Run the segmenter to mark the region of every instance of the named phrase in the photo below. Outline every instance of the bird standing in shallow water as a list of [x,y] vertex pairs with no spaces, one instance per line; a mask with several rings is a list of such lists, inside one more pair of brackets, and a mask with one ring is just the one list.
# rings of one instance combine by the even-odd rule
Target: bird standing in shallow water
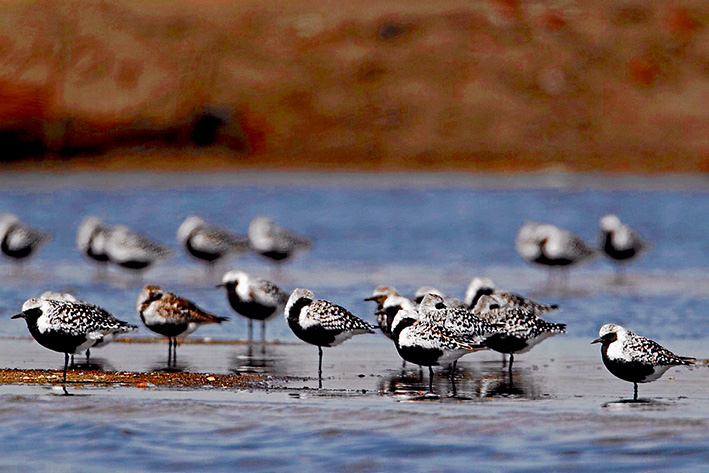
[[[66,301],[84,305],[97,311],[102,311],[103,309],[93,304],[77,298],[69,293],[61,293],[53,291],[46,291],[40,295],[40,299],[45,299]],[[86,365],[90,365],[90,349],[102,347],[113,341],[123,331],[117,331],[107,335],[98,340],[90,347],[86,349]],[[74,366],[74,354],[71,354],[71,365]],[[138,326],[130,325],[133,329],[137,329]]]
[[176,366],[176,355],[177,337],[183,337],[195,331],[199,326],[211,323],[222,323],[229,318],[217,316],[205,311],[189,300],[166,291],[157,286],[146,285],[139,294],[137,302],[137,310],[142,321],[147,328],[168,338],[168,368]]
[[199,217],[193,215],[186,218],[177,230],[177,239],[183,246],[186,252],[195,259],[206,263],[210,272],[216,264],[231,255],[239,255],[249,251],[248,237],[236,235],[226,229],[209,224]]
[[599,331],[599,337],[590,343],[602,343],[601,352],[603,363],[612,374],[621,379],[633,383],[634,387],[633,401],[638,401],[638,383],[644,383],[658,380],[670,367],[694,364],[696,358],[678,356],[668,350],[657,343],[645,337],[634,333],[617,324],[604,324]]
[[260,216],[253,219],[250,224],[248,230],[248,237],[250,245],[253,251],[272,262],[278,264],[284,263],[299,253],[308,250],[312,245],[312,241],[292,231],[276,225],[269,217]]
[[248,319],[248,339],[250,343],[253,338],[253,320],[261,321],[261,342],[265,342],[266,321],[284,310],[289,295],[270,281],[254,277],[242,271],[234,270],[225,273],[218,287],[225,287],[230,306],[238,313]]
[[606,257],[611,260],[614,264],[616,272],[616,282],[623,282],[625,265],[638,257],[647,247],[647,243],[641,238],[637,232],[630,227],[622,223],[616,215],[608,214],[601,218],[599,222],[601,233],[601,249]]
[[483,344],[487,347],[503,354],[509,354],[509,372],[511,377],[514,355],[525,353],[544,340],[555,335],[566,333],[566,325],[548,322],[538,317],[533,309],[525,309],[544,305],[525,299],[521,302],[516,298],[511,302],[503,297],[499,298],[494,295],[483,295],[478,301],[473,312],[486,322],[499,324],[503,327],[499,332],[487,337]]
[[316,299],[312,291],[306,289],[298,288],[292,292],[286,304],[284,315],[289,326],[295,335],[302,340],[318,347],[319,359],[318,372],[319,388],[322,388],[322,347],[334,347],[354,336],[359,334],[374,333],[373,326],[352,314],[346,309],[340,306],[324,300]]
[[142,234],[131,230],[126,225],[106,225],[98,217],[86,217],[77,231],[77,246],[86,257],[101,264],[110,263],[126,269],[138,271],[146,270],[151,266],[161,260],[168,258],[173,254],[173,250],[161,243],[154,241]]
[[52,238],[49,233],[38,230],[31,226],[20,221],[16,215],[8,213],[0,215],[0,250],[3,256],[15,262],[23,262],[29,258],[45,244]]
[[560,269],[561,283],[566,284],[566,272],[567,268],[578,265],[591,259],[596,256],[597,252],[580,238],[568,231],[559,228],[553,225],[535,222],[527,222],[520,229],[517,235],[515,244],[518,252],[523,258],[532,263],[550,268],[550,283],[555,269]]
[[70,355],[83,352],[100,343],[106,338],[112,338],[119,334],[129,332],[137,329],[137,327],[119,320],[103,309],[92,304],[71,302],[66,300],[38,298],[30,298],[23,304],[21,313],[12,316],[13,319],[20,318],[25,319],[30,333],[37,342],[46,348],[65,354],[65,359],[63,375],[63,393],[68,394],[65,384]]
[[[463,337],[440,322],[433,319],[424,317],[416,309],[404,309],[399,311],[392,322],[392,337],[399,355],[406,361],[422,366],[429,366],[429,392],[433,393],[433,366],[456,363],[460,357],[477,349],[484,349],[481,345],[471,344],[469,337]],[[451,381],[454,381],[451,371]]]

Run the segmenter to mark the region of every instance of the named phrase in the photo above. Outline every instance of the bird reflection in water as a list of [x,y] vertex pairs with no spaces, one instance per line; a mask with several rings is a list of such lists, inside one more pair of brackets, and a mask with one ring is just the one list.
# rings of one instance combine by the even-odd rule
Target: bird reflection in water
[[428,381],[426,377],[420,377],[418,369],[397,372],[383,379],[379,388],[381,392],[409,399],[424,399],[445,397],[463,400],[470,399],[514,398],[535,399],[543,397],[528,373],[515,369],[510,372],[506,369],[482,370],[466,367],[461,367],[459,363],[455,373],[452,377],[448,368],[437,371],[433,381],[433,396],[428,391]]
[[468,370],[461,368],[459,364],[454,373],[448,368],[437,368],[431,381],[432,390],[429,391],[429,382],[426,370],[422,370],[417,367],[411,370],[402,370],[382,379],[379,388],[381,392],[403,397],[407,399],[436,399],[440,397],[464,398],[465,393],[472,391],[474,387],[470,383],[474,381]]
[[273,347],[267,344],[253,344],[249,343],[240,348],[231,358],[231,366],[230,371],[237,374],[241,373],[264,374],[276,375],[280,370],[274,351]]
[[87,357],[82,360],[78,359],[74,360],[72,355],[72,359],[70,363],[70,367],[74,370],[80,370],[103,371],[115,371],[113,367],[105,360],[101,358]]

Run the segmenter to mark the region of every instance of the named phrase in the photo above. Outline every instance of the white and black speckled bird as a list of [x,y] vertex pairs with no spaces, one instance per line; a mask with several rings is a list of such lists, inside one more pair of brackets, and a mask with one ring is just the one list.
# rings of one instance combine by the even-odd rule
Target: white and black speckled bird
[[423,298],[418,308],[418,311],[420,320],[428,321],[444,328],[466,343],[476,346],[481,345],[487,338],[501,330],[501,326],[497,323],[491,323],[480,318],[473,311],[466,309],[447,306],[445,299],[438,295],[430,293]]
[[599,331],[599,337],[590,343],[601,343],[601,353],[603,362],[606,367],[613,375],[634,385],[634,401],[638,400],[638,383],[645,383],[657,380],[669,369],[674,366],[694,364],[695,358],[679,356],[671,352],[657,343],[645,337],[634,333],[617,324],[604,324]]
[[547,267],[551,269],[556,268],[561,269],[562,277],[565,277],[567,268],[586,262],[597,256],[597,251],[586,243],[579,237],[568,231],[559,228],[553,225],[535,222],[527,222],[520,229],[516,238],[516,248],[519,254],[526,260],[532,263]]
[[[40,299],[44,299],[64,301],[70,302],[87,306],[97,311],[102,311],[103,309],[96,305],[86,301],[77,298],[73,295],[69,293],[63,293],[52,291],[45,291],[40,295]],[[116,331],[116,332],[109,334],[98,340],[90,347],[86,351],[86,361],[87,365],[90,364],[90,348],[99,348],[104,346],[113,341],[116,337],[125,331]],[[74,354],[71,354],[71,363],[73,366],[74,360]],[[135,330],[138,326],[130,325]]]
[[110,262],[121,267],[132,270],[141,271],[147,269],[159,261],[166,259],[173,255],[173,250],[167,246],[151,239],[143,234],[130,230],[126,225],[116,225],[111,228],[112,229],[106,242],[106,252]]
[[634,229],[622,223],[616,215],[609,214],[602,217],[599,222],[601,234],[601,240],[600,245],[604,255],[614,263],[619,280],[621,280],[625,264],[635,259],[647,248],[647,244]]
[[84,217],[77,230],[76,243],[78,248],[84,257],[88,259],[90,262],[98,264],[101,271],[105,271],[109,262],[109,257],[106,251],[106,243],[110,233],[110,226],[106,225],[102,220],[94,216]]
[[84,255],[91,260],[102,264],[109,263],[128,269],[139,271],[147,269],[154,264],[173,255],[173,250],[161,243],[152,240],[143,234],[132,231],[125,225],[108,225],[104,223],[98,217],[86,217],[81,224],[77,232],[77,246]]
[[495,289],[495,285],[492,279],[476,277],[471,280],[467,288],[464,299],[465,305],[470,309],[474,309],[477,304],[479,299],[484,295],[493,296],[501,306],[518,308],[524,311],[538,315],[554,311],[558,309],[558,305],[552,304],[541,303],[512,292]]
[[[26,300],[22,307],[22,312],[11,317],[25,319],[30,333],[37,342],[46,348],[65,354],[63,386],[66,382],[66,376],[70,355],[83,352],[102,342],[107,338],[112,338],[119,334],[137,330],[136,326],[119,320],[103,309],[93,304],[72,302],[68,300],[36,298]],[[68,393],[64,385],[64,393]]]
[[273,263],[284,263],[298,254],[309,249],[313,244],[311,240],[292,231],[279,226],[274,223],[271,218],[260,216],[253,219],[250,224],[248,230],[248,238],[252,250]]
[[218,262],[225,259],[229,256],[243,254],[250,251],[248,237],[237,235],[223,228],[209,224],[199,217],[193,215],[186,218],[179,227],[177,231],[177,239],[189,255],[197,260],[207,263],[209,269]]
[[221,323],[228,320],[228,318],[214,315],[198,307],[194,302],[174,294],[154,285],[146,285],[139,294],[137,302],[137,310],[142,321],[147,328],[168,338],[168,367],[176,365],[176,357],[177,337],[184,337],[195,331],[199,326],[212,323]]
[[485,346],[504,355],[509,353],[509,370],[511,374],[515,354],[525,353],[546,339],[556,335],[566,333],[566,325],[548,322],[538,317],[535,310],[526,310],[523,305],[507,304],[505,300],[499,300],[496,295],[482,295],[475,306],[474,311],[481,319],[493,324],[498,324],[502,325],[502,330],[486,338],[484,342]]
[[391,339],[392,338],[391,327],[394,318],[399,311],[406,309],[416,310],[416,304],[411,300],[402,295],[394,288],[390,286],[377,286],[373,291],[372,296],[364,299],[366,301],[374,301],[377,305],[375,309],[374,315],[380,329],[384,335]]
[[284,314],[288,325],[298,338],[310,344],[318,346],[319,360],[318,376],[320,389],[322,385],[322,347],[334,347],[356,335],[374,333],[373,326],[349,312],[347,309],[325,300],[316,299],[312,291],[306,289],[298,288],[291,293],[286,305]]
[[39,230],[25,223],[21,222],[17,216],[9,213],[0,215],[0,251],[3,256],[14,262],[24,262],[34,254],[51,239],[50,234]]
[[242,271],[234,270],[224,273],[221,284],[217,287],[225,287],[230,306],[238,313],[248,319],[248,338],[250,342],[253,337],[253,320],[261,321],[261,341],[265,342],[266,321],[283,312],[289,295],[279,287],[270,281],[252,276]]
[[468,338],[464,338],[438,321],[424,317],[415,309],[405,309],[398,312],[391,324],[392,335],[397,351],[403,360],[422,366],[429,366],[429,391],[433,392],[433,366],[455,364],[460,357],[477,349],[483,349],[482,345],[470,344]]

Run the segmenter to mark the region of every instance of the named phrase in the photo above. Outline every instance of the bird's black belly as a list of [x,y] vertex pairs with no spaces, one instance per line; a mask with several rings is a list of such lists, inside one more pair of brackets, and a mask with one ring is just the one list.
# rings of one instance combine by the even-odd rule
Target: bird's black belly
[[255,320],[265,320],[274,314],[276,307],[272,306],[267,306],[251,301],[245,302],[230,294],[229,299],[230,304],[235,311],[245,317]]
[[274,251],[266,251],[261,253],[264,257],[268,258],[275,261],[281,261],[286,259],[290,256],[290,252]]
[[87,339],[85,335],[70,335],[65,333],[54,331],[49,331],[41,333],[35,329],[30,328],[30,332],[37,342],[44,347],[57,352],[73,354],[77,351],[78,347],[85,343]]
[[148,261],[129,260],[127,261],[117,262],[118,265],[127,269],[140,270],[146,268],[152,263]]
[[94,252],[90,244],[89,247],[86,253],[89,257],[99,262],[106,262],[109,260],[108,256],[104,253],[98,253]]
[[188,239],[186,243],[186,248],[189,253],[196,258],[199,259],[210,262],[212,262],[218,259],[223,255],[219,252],[213,252],[201,250],[194,247],[191,242],[191,239]]
[[10,249],[7,244],[7,240],[3,239],[1,246],[1,251],[7,256],[16,259],[22,259],[30,255],[32,251],[32,246],[28,245],[18,249]]
[[604,357],[603,356],[603,361],[606,367],[612,374],[621,379],[630,382],[644,382],[645,378],[654,373],[654,367],[651,365],[638,362],[629,362],[617,361]]
[[423,366],[430,366],[439,365],[438,359],[443,355],[443,351],[439,349],[415,347],[396,347],[401,357],[408,362]]
[[619,250],[615,249],[611,243],[611,238],[609,233],[605,239],[603,249],[606,254],[611,258],[615,260],[625,260],[633,258],[637,252],[635,248],[631,248],[623,250]]
[[522,350],[527,347],[527,341],[518,337],[502,334],[495,334],[485,339],[484,345],[493,350],[502,353],[514,353]]
[[325,329],[320,326],[315,326],[304,329],[299,325],[289,320],[288,323],[294,334],[300,339],[311,344],[323,347],[330,347],[335,340],[335,337],[340,333]]
[[547,266],[566,266],[570,265],[576,261],[568,258],[550,258],[543,254],[534,260],[535,263]]

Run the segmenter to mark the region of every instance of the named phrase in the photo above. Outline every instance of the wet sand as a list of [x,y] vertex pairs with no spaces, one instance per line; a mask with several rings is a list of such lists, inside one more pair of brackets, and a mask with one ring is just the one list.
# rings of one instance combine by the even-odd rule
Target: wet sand
[[[323,362],[323,390],[317,390],[317,348],[303,343],[269,342],[263,345],[224,340],[204,342],[197,338],[178,346],[177,369],[166,369],[167,345],[158,339],[148,338],[113,344],[93,351],[88,367],[83,356],[75,356],[76,367],[68,373],[68,387],[99,395],[118,386],[161,391],[167,390],[195,391],[188,396],[212,397],[217,391],[228,397],[245,390],[255,392],[286,392],[296,397],[306,393],[321,396],[375,396],[393,400],[440,400],[471,401],[503,399],[539,401],[550,409],[586,409],[626,399],[632,395],[632,384],[613,378],[602,365],[597,345],[590,345],[588,340],[568,337],[557,337],[516,358],[511,377],[502,365],[502,355],[492,352],[475,353],[462,358],[452,384],[447,368],[435,367],[434,396],[428,394],[428,374],[425,368],[421,379],[418,367],[409,364],[404,368],[391,342],[380,335],[356,338],[341,346],[325,350]],[[709,415],[708,393],[709,367],[701,341],[669,341],[664,344],[676,352],[701,358],[694,367],[672,369],[656,382],[640,385],[640,397],[663,406],[675,405],[682,410],[689,408],[701,417]],[[2,391],[7,393],[21,385],[33,385],[37,394],[61,381],[62,355],[45,349],[27,338],[1,338],[0,354],[8,366],[0,372]]]

